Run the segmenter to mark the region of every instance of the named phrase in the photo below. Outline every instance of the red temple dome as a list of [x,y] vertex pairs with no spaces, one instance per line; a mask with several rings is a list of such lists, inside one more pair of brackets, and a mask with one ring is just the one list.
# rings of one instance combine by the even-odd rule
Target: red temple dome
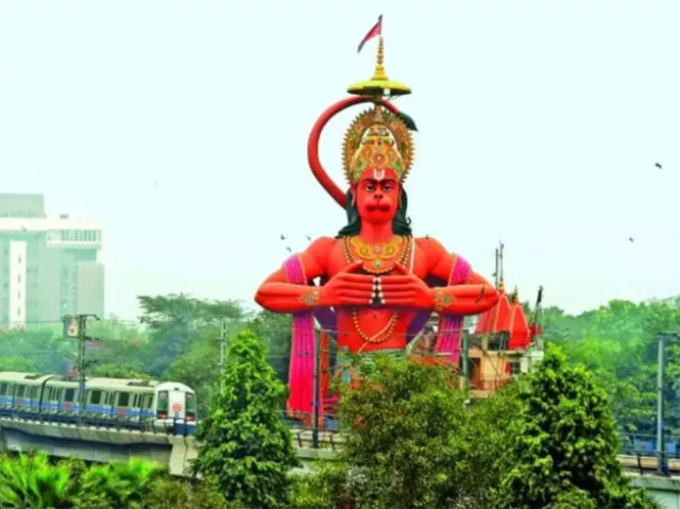
[[510,350],[525,349],[531,342],[531,337],[530,330],[522,304],[519,301],[517,291],[515,291],[510,308],[510,319],[509,326],[510,338],[508,346]]
[[475,329],[475,334],[483,334],[501,332],[510,332],[511,308],[503,283],[501,282],[498,289],[499,295],[499,301],[494,307],[480,316]]

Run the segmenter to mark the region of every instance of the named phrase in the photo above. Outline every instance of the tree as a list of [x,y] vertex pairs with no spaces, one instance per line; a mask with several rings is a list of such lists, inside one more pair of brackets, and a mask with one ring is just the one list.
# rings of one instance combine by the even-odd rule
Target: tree
[[[471,475],[471,466],[468,460],[471,445],[465,439],[468,416],[464,406],[465,395],[458,389],[459,379],[445,368],[411,361],[393,359],[378,355],[371,365],[360,363],[355,367],[362,378],[360,384],[347,387],[343,390],[340,401],[340,414],[342,422],[351,424],[351,432],[347,437],[339,460],[344,472],[341,487],[327,491],[342,499],[351,499],[360,507],[421,508],[460,507],[473,494],[476,481]],[[337,472],[325,472],[327,476],[338,480]]]
[[536,372],[525,378],[520,387],[522,403],[516,435],[505,459],[505,472],[501,480],[498,507],[510,508],[523,507],[591,507],[615,509],[622,508],[652,508],[656,505],[642,493],[630,488],[617,460],[619,442],[614,420],[604,391],[595,384],[591,375],[582,367],[568,368],[564,354],[551,347]]
[[202,421],[197,432],[197,440],[201,445],[194,469],[205,477],[215,479],[227,499],[241,502],[248,507],[259,507],[264,509],[285,507],[290,487],[288,471],[297,463],[289,429],[281,417],[281,403],[285,390],[273,369],[267,362],[265,345],[250,331],[243,331],[231,339],[228,346],[224,372],[219,379],[219,386],[213,399],[210,415]]
[[495,495],[506,466],[503,460],[511,451],[513,440],[516,435],[519,422],[517,418],[521,411],[522,403],[519,397],[519,385],[513,382],[505,386],[492,397],[472,400],[469,410],[468,423],[462,438],[469,444],[466,460],[469,465],[469,475],[475,482],[471,483],[468,491],[476,509],[495,509]]
[[290,359],[290,353],[292,338],[292,316],[288,314],[272,313],[263,309],[249,322],[248,326],[256,335],[264,341],[268,348],[269,355],[268,359],[270,363],[274,368],[282,381],[287,384]]
[[141,353],[148,359],[148,369],[150,374],[160,377],[174,360],[188,351],[195,342],[199,340],[203,329],[211,327],[216,331],[221,319],[244,320],[248,316],[236,301],[209,301],[193,298],[183,294],[162,296],[142,296],[138,297],[143,314],[140,318],[141,322],[150,328],[150,340]]

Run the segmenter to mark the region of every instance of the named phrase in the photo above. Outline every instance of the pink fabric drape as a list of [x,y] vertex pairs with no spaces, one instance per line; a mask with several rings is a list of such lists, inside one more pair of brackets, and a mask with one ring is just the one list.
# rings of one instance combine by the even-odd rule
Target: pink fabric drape
[[[313,407],[315,345],[314,314],[310,311],[293,314],[293,324],[291,354],[289,372],[289,395],[287,403],[287,413],[292,417],[304,418],[312,415]],[[283,267],[289,283],[307,285],[304,269],[298,255],[294,255],[284,262]]]
[[[437,344],[437,352],[448,354],[448,359],[454,366],[458,366],[460,355],[460,340],[462,332],[464,318],[462,315],[450,314],[445,314],[440,317],[439,324],[439,338]],[[449,281],[447,282],[447,286],[451,286],[464,283],[470,275],[471,267],[463,258],[457,256]]]

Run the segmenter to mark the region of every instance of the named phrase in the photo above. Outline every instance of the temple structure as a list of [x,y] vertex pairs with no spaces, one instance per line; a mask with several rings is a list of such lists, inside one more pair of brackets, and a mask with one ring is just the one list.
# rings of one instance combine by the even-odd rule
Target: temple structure
[[484,397],[492,394],[519,374],[531,372],[536,364],[543,358],[544,350],[540,336],[541,330],[539,324],[542,288],[539,289],[531,324],[527,317],[517,290],[510,295],[506,292],[503,275],[502,244],[497,253],[497,287],[499,298],[497,304],[479,317],[474,329],[469,338],[468,365],[469,383],[474,395]]

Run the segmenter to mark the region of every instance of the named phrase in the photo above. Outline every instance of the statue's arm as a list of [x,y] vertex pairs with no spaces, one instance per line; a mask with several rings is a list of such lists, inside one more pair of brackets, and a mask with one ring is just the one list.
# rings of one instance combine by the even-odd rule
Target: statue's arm
[[[264,308],[270,311],[280,313],[295,313],[309,310],[315,307],[323,305],[320,287],[309,286],[305,284],[295,284],[289,282],[283,267],[269,276],[260,286],[255,296],[255,301]],[[326,275],[327,261],[336,240],[328,237],[323,237],[316,240],[303,252],[297,255],[300,259],[307,281]]]
[[[481,313],[493,307],[498,301],[498,295],[496,289],[484,278],[472,270],[465,282],[461,284],[432,289],[433,309],[437,312],[443,314],[450,314],[473,315]],[[436,240],[429,238],[420,240],[420,244],[430,262],[429,275],[433,276],[448,283],[451,274],[456,261],[456,256],[450,253]]]

